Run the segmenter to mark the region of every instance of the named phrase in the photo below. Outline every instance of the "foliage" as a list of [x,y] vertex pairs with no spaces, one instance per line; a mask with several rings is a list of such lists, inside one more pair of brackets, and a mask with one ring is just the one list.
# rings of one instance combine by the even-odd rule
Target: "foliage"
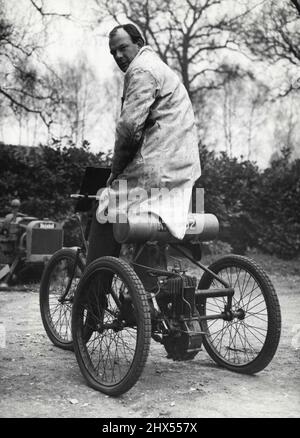
[[200,150],[203,171],[201,179],[205,190],[205,211],[213,213],[218,217],[220,224],[220,239],[231,244],[235,252],[244,253],[248,247],[256,247],[284,258],[291,258],[300,255],[300,160],[290,161],[291,150],[284,148],[280,157],[273,161],[269,167],[262,171],[252,162],[230,158],[223,152],[219,157],[202,146]]
[[[228,157],[226,153],[216,154],[200,144],[202,175],[197,185],[205,188],[205,212],[216,214],[220,223],[219,239],[232,247],[234,252],[244,253],[248,247],[258,248],[282,258],[292,258],[300,255],[300,159],[291,161],[291,149],[283,148],[280,155],[272,161],[269,167],[262,171],[252,161]],[[66,231],[66,245],[80,244],[78,225],[69,218],[73,211],[73,202],[68,195],[78,192],[86,166],[109,166],[110,157],[102,153],[94,154],[90,152],[87,144],[80,148],[72,146],[62,148],[59,144],[53,147],[28,148],[27,153],[20,147],[15,148],[0,146],[0,166],[2,170],[0,180],[0,197],[1,217],[9,211],[9,203],[16,196],[20,197],[22,204],[22,211],[40,218],[46,217],[64,222]]]
[[260,179],[260,190],[257,199],[257,213],[256,220],[260,227],[260,232],[258,236],[258,246],[270,252],[285,258],[290,258],[300,254],[300,160],[290,161],[291,150],[283,147],[281,156],[272,162],[270,167],[265,170]]
[[76,224],[70,225],[67,219],[74,211],[74,201],[70,198],[70,194],[78,192],[86,167],[108,166],[110,157],[101,152],[93,154],[85,143],[80,149],[73,146],[62,147],[58,144],[54,147],[42,146],[38,148],[28,148],[26,154],[23,147],[0,146],[0,166],[1,170],[0,185],[0,199],[1,217],[10,211],[10,201],[15,197],[19,197],[21,201],[21,212],[40,218],[49,218],[61,221],[66,221],[67,239],[67,244],[78,244],[77,240],[70,239],[70,235],[74,237],[79,231],[75,232]]

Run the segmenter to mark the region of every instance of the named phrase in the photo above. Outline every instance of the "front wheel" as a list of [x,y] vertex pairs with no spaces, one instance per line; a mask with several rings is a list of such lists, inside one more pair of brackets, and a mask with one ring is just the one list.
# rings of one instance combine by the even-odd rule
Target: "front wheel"
[[[221,258],[208,267],[211,270],[228,283],[229,287],[234,288],[234,295],[232,299],[231,318],[225,307],[228,299],[223,297],[200,299],[197,306],[201,317],[224,313],[224,318],[204,320],[202,322],[202,328],[206,333],[203,338],[203,344],[207,352],[216,363],[238,373],[252,374],[257,373],[266,367],[272,359],[277,349],[280,337],[281,325],[281,316],[279,302],[273,286],[269,278],[262,268],[252,260],[242,256],[230,255]],[[223,287],[220,282],[213,278],[209,273],[205,272],[199,283],[199,289],[219,288]]]
[[74,297],[74,301],[72,313],[72,333],[76,358],[81,371],[88,384],[95,389],[111,396],[117,396],[129,390],[137,381],[143,370],[148,355],[151,337],[151,320],[149,307],[145,290],[140,280],[134,271],[125,261],[110,256],[99,258],[89,265],[80,281]]

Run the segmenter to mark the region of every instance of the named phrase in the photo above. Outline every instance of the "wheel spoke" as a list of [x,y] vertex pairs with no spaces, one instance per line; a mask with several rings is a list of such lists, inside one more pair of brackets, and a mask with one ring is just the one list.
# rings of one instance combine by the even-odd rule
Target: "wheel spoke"
[[[245,321],[248,317],[249,318],[257,319],[267,324],[267,318],[264,319],[259,317],[260,316],[256,316],[260,313],[253,313],[247,312],[246,316],[245,317]],[[265,315],[267,316],[267,314],[262,314]]]
[[[71,318],[72,304],[68,301],[59,302],[58,299],[65,293],[65,289],[70,280],[68,270],[72,272],[73,268],[68,260],[61,260],[61,261],[50,277],[49,294],[49,321],[57,338],[63,341],[71,341]],[[72,297],[76,282],[72,281],[67,297],[70,301]]]
[[[53,344],[61,348],[71,350],[73,347],[71,325],[71,317],[74,294],[76,289],[82,272],[84,268],[82,259],[78,257],[77,251],[70,249],[63,248],[54,254],[46,265],[41,281],[40,288],[40,307],[42,319],[46,332]],[[75,262],[77,264],[74,270]]]
[[[205,341],[205,346],[207,350],[218,363],[237,369],[247,367],[251,369],[253,364],[260,355],[267,341],[269,330],[269,314],[270,308],[264,294],[270,293],[272,298],[276,295],[269,280],[265,280],[266,276],[260,268],[248,259],[236,256],[222,258],[219,263],[213,264],[211,269],[231,287],[234,291],[231,309],[226,307],[230,301],[225,298],[207,298],[204,305],[199,308],[200,315],[211,315],[224,312],[224,319],[202,320],[203,329],[206,334]],[[206,278],[202,287],[208,283],[208,288],[221,289],[220,284],[214,279],[205,274]],[[267,364],[270,359],[266,357],[265,361]]]
[[[132,291],[124,280],[121,275],[108,269],[100,268],[103,259],[99,259],[99,269],[95,269],[86,282],[78,292],[82,304],[75,313],[73,323],[74,327],[78,327],[74,341],[78,347],[74,352],[81,358],[82,368],[89,373],[84,375],[91,377],[93,386],[108,393],[123,382],[130,371],[137,356],[137,345],[139,337],[141,320],[131,295]],[[151,334],[151,325],[150,330],[144,333],[147,335],[143,349],[148,353]],[[136,379],[142,368],[139,367],[137,375],[132,377],[132,381]],[[140,282],[140,293],[145,293]],[[150,313],[147,306],[148,316],[150,321]],[[117,260],[118,265],[124,263]],[[132,271],[134,276],[137,275]]]

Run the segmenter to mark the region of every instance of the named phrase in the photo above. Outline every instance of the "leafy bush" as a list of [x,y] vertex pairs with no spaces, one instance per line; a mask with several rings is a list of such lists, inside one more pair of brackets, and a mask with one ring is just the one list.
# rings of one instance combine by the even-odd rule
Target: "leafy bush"
[[268,252],[273,253],[283,258],[291,258],[297,256],[300,252],[300,160],[290,161],[290,149],[283,149],[282,154],[279,158],[272,162],[270,167],[266,169],[260,177],[259,184],[260,189],[257,198],[256,220],[259,231],[257,242],[257,246]]
[[223,152],[219,157],[202,146],[200,150],[202,169],[202,179],[205,192],[205,211],[213,213],[218,217],[220,224],[220,239],[231,244],[234,252],[244,253],[247,247],[256,247],[283,258],[291,258],[300,254],[300,159],[290,162],[290,149],[283,149],[280,157],[273,161],[270,166],[263,171],[259,170],[255,163],[248,161],[239,161],[235,158],[230,158]]
[[71,225],[65,219],[74,212],[74,202],[69,195],[79,191],[85,168],[89,166],[107,166],[110,158],[103,153],[93,154],[86,145],[80,149],[74,146],[64,147],[57,145],[53,147],[44,146],[37,148],[26,148],[1,145],[0,150],[0,166],[1,170],[0,185],[0,203],[1,217],[10,211],[10,201],[17,196],[21,201],[21,211],[29,215],[66,222],[65,231],[65,245],[75,245],[79,243],[76,237],[79,233],[77,224],[73,221]]
[[[220,223],[219,241],[230,244],[234,252],[243,253],[249,247],[255,247],[283,258],[292,258],[300,254],[300,160],[290,161],[290,149],[283,149],[281,155],[273,161],[270,166],[263,171],[253,162],[228,157],[225,153],[217,155],[200,144],[202,175],[196,186],[205,188],[205,211],[216,215]],[[0,146],[0,199],[1,217],[9,211],[9,202],[16,196],[20,198],[22,203],[22,211],[40,218],[46,217],[65,222],[65,245],[80,245],[79,232],[76,222],[66,220],[73,211],[73,202],[69,195],[79,190],[86,166],[109,166],[110,157],[102,153],[96,154],[91,153],[86,145],[81,148],[72,147],[52,147],[28,148],[25,154],[26,149]]]
[[214,214],[218,217],[220,225],[220,230],[219,239],[229,243],[232,247],[234,252],[240,253],[244,253],[248,246],[255,246],[256,238],[254,226],[249,212],[253,210],[256,203],[256,189],[259,170],[255,163],[248,161],[239,162],[237,158],[229,158],[224,152],[217,156],[211,150],[210,152],[203,145],[200,149],[202,172],[201,180],[203,181],[205,202],[205,212]]

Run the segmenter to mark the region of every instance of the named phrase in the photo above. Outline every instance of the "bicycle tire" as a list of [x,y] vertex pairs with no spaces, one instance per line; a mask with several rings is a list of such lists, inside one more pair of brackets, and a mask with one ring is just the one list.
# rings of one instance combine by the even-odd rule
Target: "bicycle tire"
[[[235,255],[229,255],[221,258],[210,265],[209,269],[216,273],[229,283],[229,287],[235,287],[235,293],[233,297],[233,307],[240,315],[241,319],[236,318],[231,321],[217,320],[201,321],[202,329],[207,333],[203,337],[203,344],[207,352],[216,363],[232,371],[245,374],[254,374],[262,370],[270,363],[276,352],[280,340],[281,324],[281,315],[279,302],[274,288],[269,278],[263,269],[253,260],[243,256]],[[200,315],[206,315],[224,306],[226,298],[208,298],[197,304]],[[199,289],[220,288],[220,282],[214,280],[210,274],[205,271],[199,283]],[[251,282],[253,280],[252,289],[249,293]],[[242,284],[242,293],[238,290]],[[243,361],[242,352],[246,353]],[[241,278],[241,272],[246,273]]]
[[[72,312],[72,331],[75,355],[80,369],[89,386],[110,396],[118,396],[129,390],[138,380],[144,368],[148,356],[151,338],[151,321],[149,305],[144,287],[134,270],[123,260],[108,256],[99,258],[89,265],[80,281],[74,297],[74,302]],[[111,280],[107,282],[106,289],[104,285],[103,274],[110,276]],[[93,317],[93,333],[86,336],[86,329],[91,330],[91,318]],[[117,286],[121,283],[121,287]]]
[[[54,253],[45,267],[41,280],[39,293],[40,309],[41,316],[44,328],[49,338],[54,345],[65,350],[73,350],[73,344],[71,332],[71,314],[74,292],[78,283],[78,278],[82,275],[84,268],[84,263],[82,258],[77,255],[77,250],[70,248],[63,248]],[[77,259],[76,276],[76,281],[72,280],[69,292],[64,302],[60,302],[59,299],[64,292],[69,280],[68,274],[72,275],[74,271],[74,264]],[[68,271],[65,277],[63,275],[63,270],[64,264]],[[55,283],[55,274],[57,274],[56,281]]]

